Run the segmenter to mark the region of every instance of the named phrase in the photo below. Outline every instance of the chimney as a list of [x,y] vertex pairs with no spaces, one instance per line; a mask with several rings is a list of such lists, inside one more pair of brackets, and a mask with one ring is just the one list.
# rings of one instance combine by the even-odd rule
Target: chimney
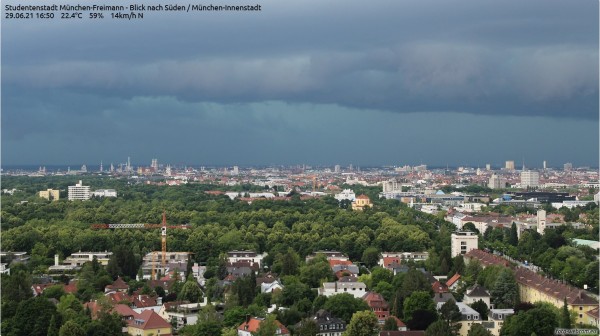
[[247,325],[250,321],[250,315],[248,314],[246,314],[246,323]]
[[58,266],[59,264],[59,255],[57,254],[55,254],[54,258],[55,262],[55,266]]
[[157,303],[157,305],[162,305],[162,297],[158,296],[160,297],[157,297],[156,301]]

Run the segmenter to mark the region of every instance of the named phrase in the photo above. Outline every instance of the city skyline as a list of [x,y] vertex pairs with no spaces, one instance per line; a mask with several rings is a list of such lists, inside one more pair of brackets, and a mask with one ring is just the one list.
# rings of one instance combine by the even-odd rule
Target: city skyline
[[514,0],[488,4],[467,0],[457,2],[383,1],[377,6],[341,1],[286,2],[265,0],[259,13],[148,13],[144,19],[136,22],[12,21],[3,26],[2,85],[2,165],[49,165],[79,162],[90,165],[135,155],[139,164],[158,157],[161,162],[225,165],[353,164],[358,166],[424,163],[433,166],[458,166],[491,163],[500,166],[506,159],[539,168],[544,160],[556,168],[569,161],[575,166],[598,166],[598,2],[540,1],[521,2]]

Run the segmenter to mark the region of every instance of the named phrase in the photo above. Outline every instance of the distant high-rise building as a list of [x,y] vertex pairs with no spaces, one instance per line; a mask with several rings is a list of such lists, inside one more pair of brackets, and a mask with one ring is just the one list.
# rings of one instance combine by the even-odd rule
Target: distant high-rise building
[[494,174],[492,174],[490,178],[488,183],[488,187],[491,189],[502,189],[506,187],[506,179],[501,176]]
[[514,161],[506,161],[505,164],[505,169],[510,170],[514,170],[515,168]]
[[238,166],[234,166],[232,171],[232,175],[238,175],[239,173],[239,168]]
[[114,166],[112,162],[110,166],[110,171],[111,173],[114,172]]
[[572,163],[565,163],[563,167],[564,169],[564,171],[570,171],[574,168],[573,167]]
[[152,159],[151,164],[151,169],[152,167],[155,171],[158,170],[158,163],[157,159]]
[[165,171],[166,176],[171,176],[172,172],[172,168],[171,168],[170,164],[168,164]]
[[334,170],[335,173],[340,173],[341,169],[340,165],[335,165]]
[[382,182],[383,192],[392,192],[401,191],[402,189],[402,184],[395,180],[387,180],[389,181],[384,181]]
[[353,166],[351,163],[349,166],[349,171],[353,171]]
[[486,170],[489,171],[491,170],[491,164],[487,163],[489,164],[486,164]]
[[87,168],[85,164],[83,166],[82,164],[81,171],[81,172],[85,172],[83,173],[87,172]]
[[543,164],[543,169],[546,170],[547,168],[547,163],[544,159]]
[[535,171],[522,171],[520,175],[521,181],[521,187],[526,188],[535,188],[539,187],[539,172]]
[[82,185],[82,181],[81,180],[74,186],[69,186],[68,189],[68,198],[70,201],[75,200],[89,200],[91,196],[90,191],[90,187],[88,186],[84,186]]
[[101,160],[100,167],[99,171],[102,172],[103,172],[103,163]]

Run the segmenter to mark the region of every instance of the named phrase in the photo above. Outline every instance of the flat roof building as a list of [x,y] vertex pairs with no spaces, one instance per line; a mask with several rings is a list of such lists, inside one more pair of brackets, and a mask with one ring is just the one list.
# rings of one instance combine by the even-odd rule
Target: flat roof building
[[456,232],[451,234],[451,256],[454,257],[468,253],[470,251],[478,248],[478,236],[473,232]]

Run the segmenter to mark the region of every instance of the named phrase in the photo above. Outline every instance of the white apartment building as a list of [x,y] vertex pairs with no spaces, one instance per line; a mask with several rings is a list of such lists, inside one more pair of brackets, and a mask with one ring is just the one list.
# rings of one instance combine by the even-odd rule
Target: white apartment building
[[74,186],[69,186],[68,189],[68,200],[72,201],[73,200],[89,200],[91,196],[90,189],[90,188],[91,187],[82,185],[82,181],[81,180]]
[[350,189],[344,189],[342,192],[335,195],[334,198],[339,201],[346,200],[354,201],[356,198],[356,196],[354,192]]
[[93,192],[93,196],[98,197],[117,197],[117,191],[114,189],[98,189],[100,190],[96,190]]
[[105,251],[106,252],[84,252],[78,251],[80,252],[73,253],[62,262],[66,265],[77,266],[82,266],[86,262],[91,262],[95,256],[98,262],[103,265],[106,266],[109,260],[113,253]]
[[524,188],[538,188],[539,186],[539,172],[535,171],[522,171],[520,175],[521,183],[521,187]]
[[474,249],[478,249],[478,236],[473,232],[456,232],[451,234],[451,256],[455,257],[459,255],[463,255]]
[[321,288],[319,288],[319,295],[322,295],[328,297],[338,294],[347,293],[352,295],[356,298],[362,298],[367,292],[366,285],[361,282],[324,282]]

